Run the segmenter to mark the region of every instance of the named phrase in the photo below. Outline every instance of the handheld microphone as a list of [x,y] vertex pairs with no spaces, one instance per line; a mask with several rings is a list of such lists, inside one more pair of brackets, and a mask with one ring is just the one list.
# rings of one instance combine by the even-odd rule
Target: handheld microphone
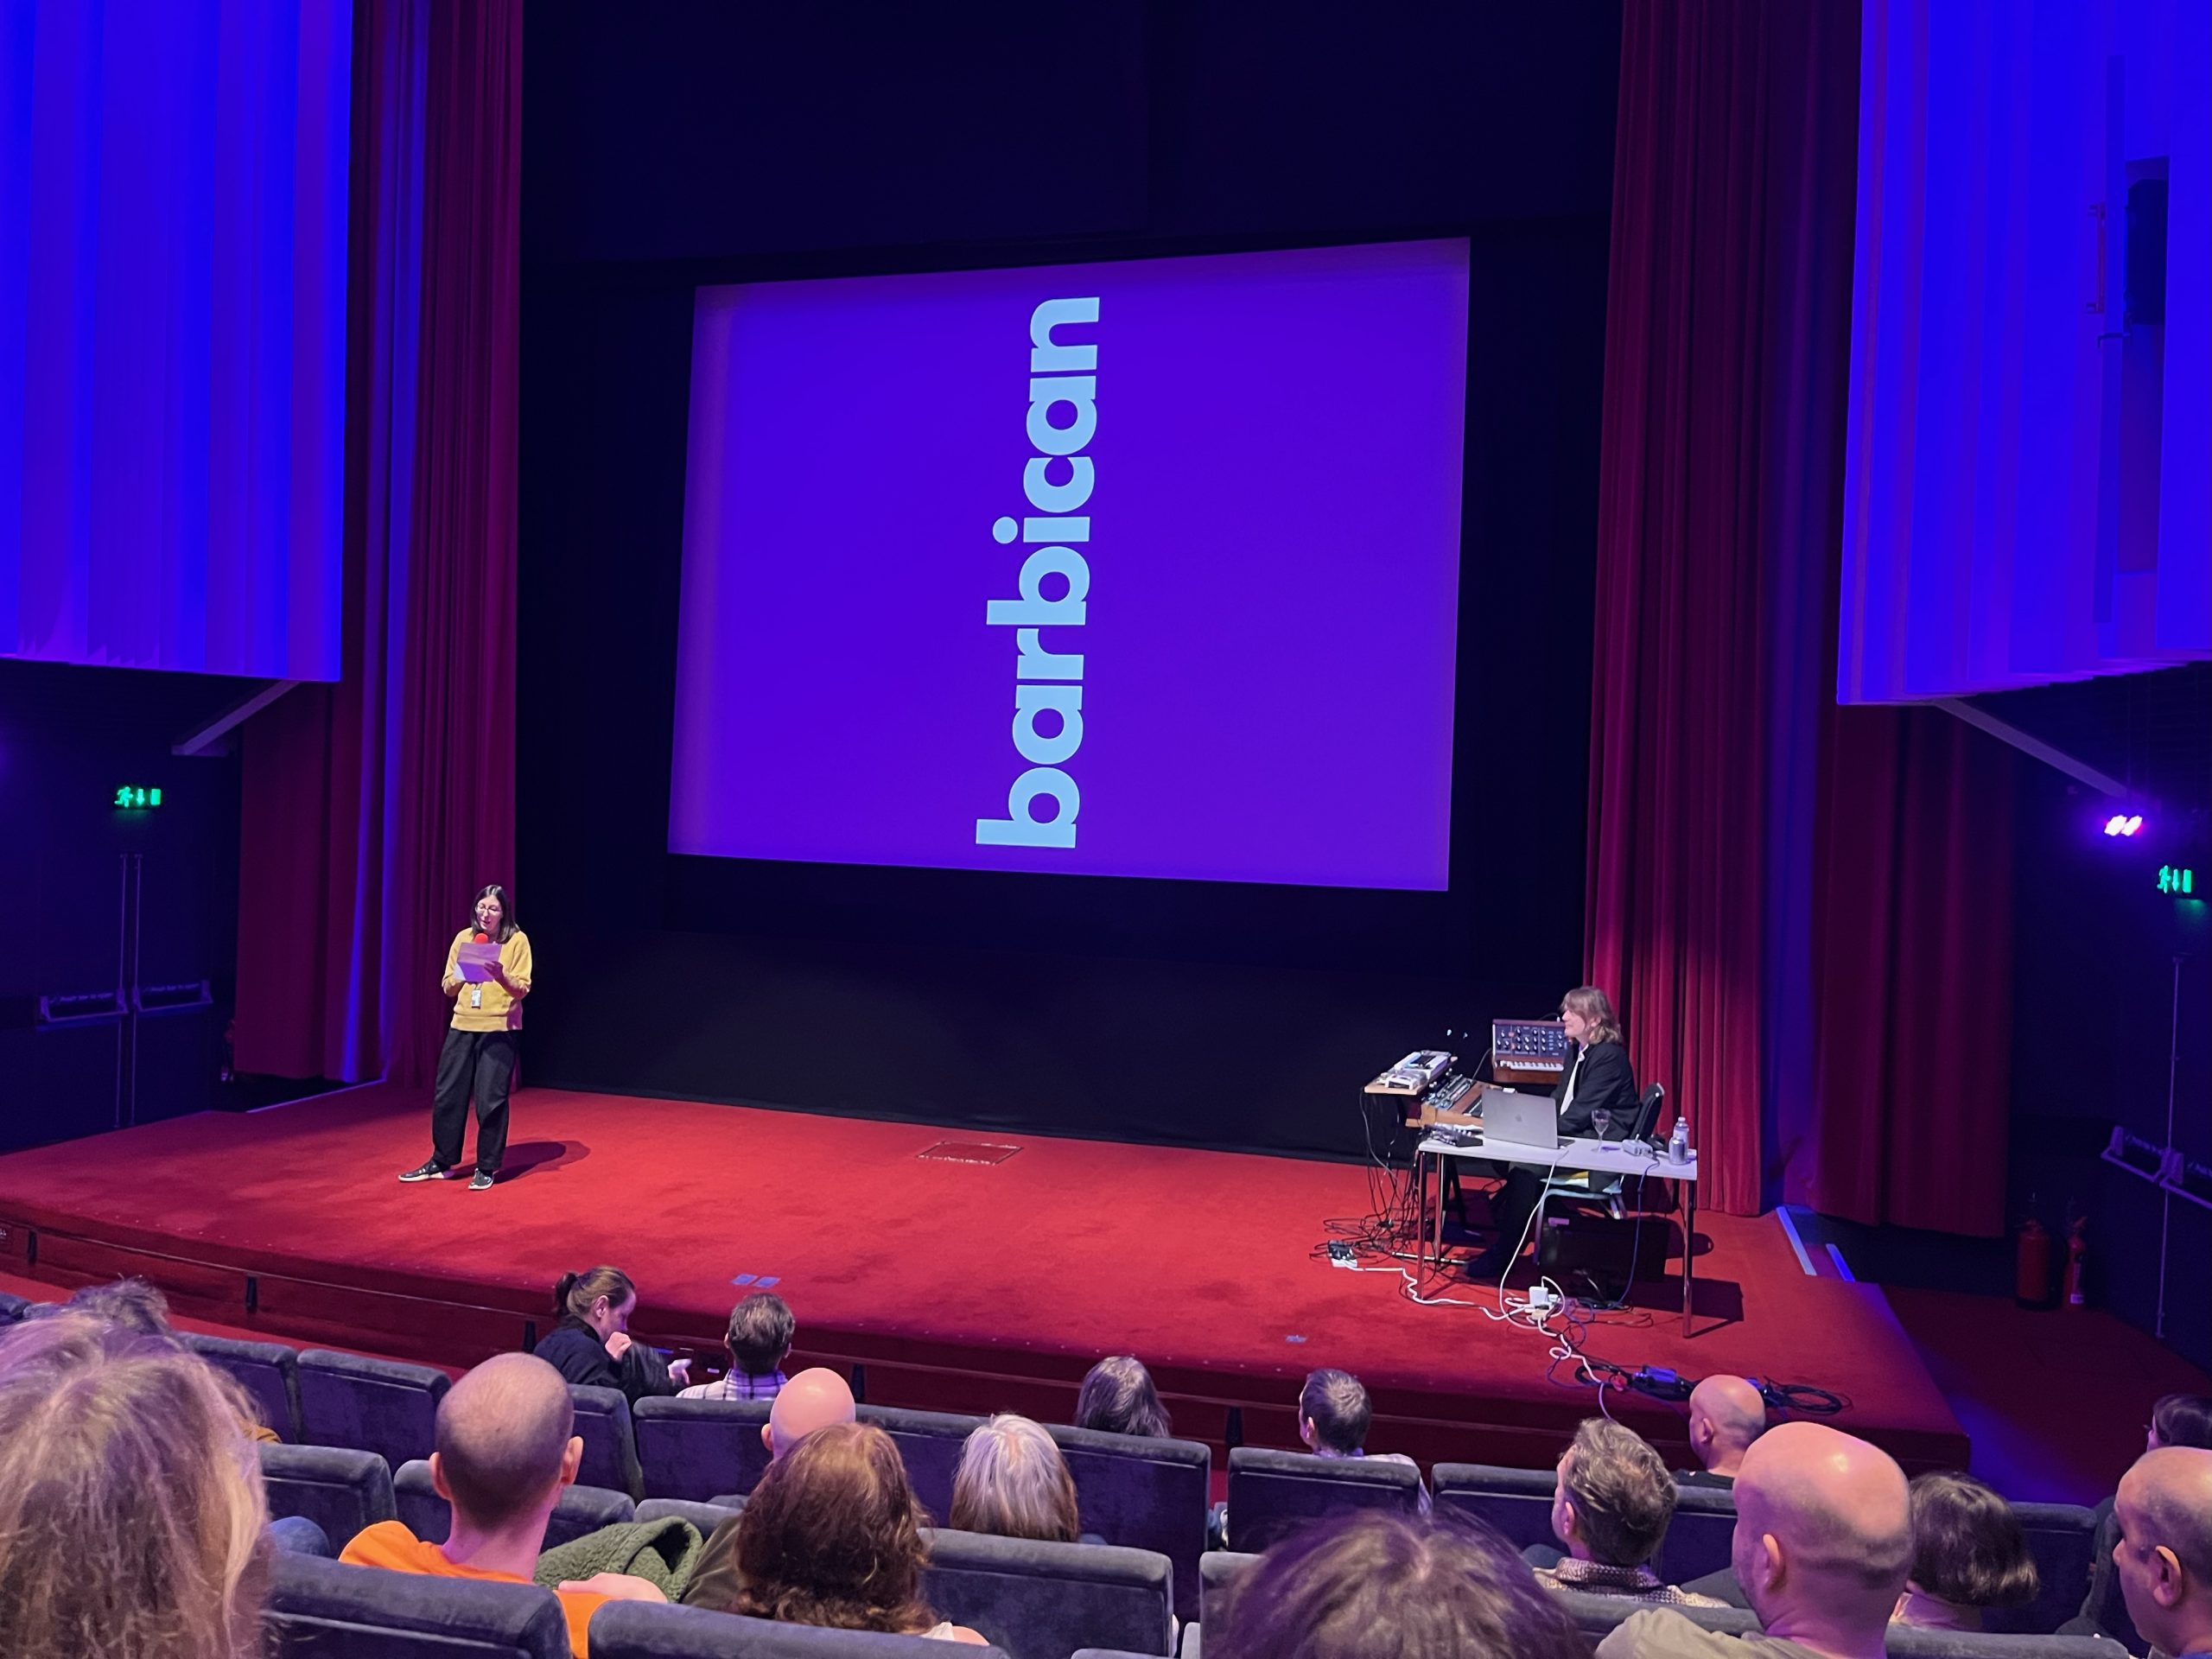
[[472,943],[480,944],[491,942],[490,936],[484,931],[480,929],[474,933]]

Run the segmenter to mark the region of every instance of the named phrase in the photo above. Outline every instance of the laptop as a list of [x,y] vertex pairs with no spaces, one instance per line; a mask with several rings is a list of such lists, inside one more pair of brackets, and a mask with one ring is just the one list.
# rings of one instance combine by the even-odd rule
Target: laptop
[[1484,1140],[1499,1140],[1553,1150],[1560,1146],[1556,1104],[1548,1093],[1523,1092],[1493,1086],[1485,1090],[1482,1099]]

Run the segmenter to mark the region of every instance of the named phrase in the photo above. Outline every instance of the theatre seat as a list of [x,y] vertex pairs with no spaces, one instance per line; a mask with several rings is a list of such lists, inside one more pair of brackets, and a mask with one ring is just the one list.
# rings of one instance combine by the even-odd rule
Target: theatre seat
[[369,1525],[395,1518],[397,1514],[391,1471],[378,1454],[353,1448],[305,1446],[260,1443],[257,1448],[270,1517],[304,1516],[321,1529],[333,1549],[341,1551],[359,1532]]
[[771,1402],[655,1397],[639,1400],[631,1408],[634,1440],[645,1496],[706,1502],[721,1494],[750,1492],[770,1460],[760,1432],[768,1421]]
[[255,1402],[260,1421],[289,1444],[302,1441],[297,1376],[297,1351],[289,1345],[182,1332],[179,1335],[186,1345],[236,1379]]
[[1985,1628],[1992,1632],[2009,1634],[2050,1634],[2080,1612],[2088,1595],[2095,1549],[2098,1521],[2095,1511],[2080,1505],[2024,1502],[2012,1505],[2037,1567],[2040,1587],[2036,1600],[2020,1608],[1992,1610],[1985,1614]]
[[931,1523],[941,1527],[950,1516],[953,1484],[962,1449],[967,1436],[985,1421],[982,1417],[861,1405],[857,1409],[858,1421],[881,1427],[897,1445],[916,1497],[928,1512]]
[[[2108,1659],[2119,1650],[2112,1644],[2085,1637],[1929,1630],[1892,1623],[1886,1630],[1885,1647],[1891,1659]],[[1599,1596],[1570,1591],[1560,1593],[1579,1629],[1599,1641],[1637,1612],[1649,1611],[1647,1605],[1624,1598]],[[1726,1607],[1674,1609],[1704,1629],[1734,1634],[1751,1633],[1758,1629],[1755,1617],[1746,1610]]]
[[927,1534],[931,1558],[925,1576],[925,1596],[941,1618],[973,1628],[1015,1659],[1063,1659],[1079,1646],[1105,1646],[1160,1656],[1173,1653],[1173,1567],[1166,1557],[1156,1553],[1096,1544],[1045,1542],[942,1529]]
[[626,1493],[634,1501],[645,1494],[633,1435],[632,1412],[627,1398],[617,1389],[572,1384],[569,1388],[575,1411],[575,1433],[584,1440],[584,1452],[577,1483]]
[[1665,1582],[1680,1585],[1731,1565],[1736,1513],[1732,1490],[1678,1486],[1676,1509],[1652,1567]]
[[0,1292],[0,1325],[19,1322],[31,1305],[28,1300],[9,1293]]
[[[279,1554],[271,1559],[270,1593],[264,1618],[277,1659],[568,1659],[570,1651],[566,1621],[555,1594],[542,1586],[416,1575],[347,1565],[304,1555]],[[600,1652],[594,1627],[593,1653]]]
[[741,1514],[747,1499],[740,1497],[713,1503],[679,1499],[654,1497],[636,1505],[635,1520],[643,1522],[674,1516],[689,1522],[703,1537],[709,1536],[720,1524]]
[[1200,1585],[1200,1623],[1210,1624],[1216,1620],[1230,1591],[1238,1578],[1261,1558],[1255,1554],[1236,1551],[1212,1551],[1202,1558]]
[[1460,1463],[1438,1463],[1432,1471],[1434,1508],[1453,1511],[1483,1521],[1503,1535],[1516,1551],[1557,1543],[1551,1527],[1551,1509],[1556,1475],[1553,1469],[1532,1470]]
[[[577,1484],[563,1489],[547,1527],[543,1548],[552,1548],[606,1526],[629,1522],[636,1517],[633,1507],[626,1494]],[[397,1518],[420,1540],[442,1544],[448,1536],[451,1524],[450,1506],[435,1491],[428,1461],[417,1459],[403,1465],[392,1479]]]
[[1077,1487],[1082,1529],[1115,1545],[1161,1553],[1173,1563],[1178,1618],[1186,1622],[1198,1618],[1199,1560],[1205,1548],[1211,1468],[1210,1448],[1198,1442],[1119,1434],[1067,1427],[1051,1427],[1048,1430],[1063,1453]]
[[954,1646],[921,1637],[789,1624],[665,1604],[616,1601],[595,1612],[588,1632],[592,1659],[943,1659],[947,1653],[1007,1659],[1001,1650],[992,1647]]
[[315,1446],[352,1447],[379,1453],[392,1470],[412,1459],[427,1458],[434,1447],[435,1408],[451,1384],[445,1372],[428,1366],[318,1350],[301,1351],[296,1360],[302,1441]]
[[1420,1484],[1415,1467],[1390,1459],[1331,1458],[1240,1446],[1231,1451],[1228,1482],[1229,1539],[1238,1551],[1261,1553],[1309,1520],[1346,1510],[1379,1509],[1410,1514],[1417,1510]]

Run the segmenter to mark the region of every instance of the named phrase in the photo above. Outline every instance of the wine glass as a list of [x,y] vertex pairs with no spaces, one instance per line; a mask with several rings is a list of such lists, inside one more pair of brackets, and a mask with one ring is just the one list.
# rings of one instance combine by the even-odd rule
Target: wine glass
[[1612,1120],[1612,1114],[1609,1109],[1595,1109],[1592,1114],[1592,1121],[1597,1139],[1602,1142],[1608,1139]]

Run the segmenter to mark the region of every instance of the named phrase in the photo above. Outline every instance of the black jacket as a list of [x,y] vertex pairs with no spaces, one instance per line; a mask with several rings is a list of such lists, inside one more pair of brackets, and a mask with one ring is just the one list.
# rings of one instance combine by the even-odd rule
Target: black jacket
[[536,1346],[535,1354],[552,1364],[570,1384],[619,1389],[632,1404],[640,1398],[674,1395],[678,1388],[657,1353],[645,1343],[633,1341],[619,1363],[610,1357],[603,1341],[588,1323],[567,1316]]
[[[1560,1116],[1559,1130],[1563,1136],[1581,1136],[1592,1134],[1592,1114],[1601,1107],[1611,1111],[1610,1138],[1623,1139],[1633,1131],[1638,1099],[1632,1068],[1624,1046],[1615,1042],[1599,1042],[1583,1049],[1573,1101]],[[1554,1103],[1564,1101],[1569,1079],[1574,1077],[1574,1062],[1571,1058],[1566,1072],[1554,1091]]]

